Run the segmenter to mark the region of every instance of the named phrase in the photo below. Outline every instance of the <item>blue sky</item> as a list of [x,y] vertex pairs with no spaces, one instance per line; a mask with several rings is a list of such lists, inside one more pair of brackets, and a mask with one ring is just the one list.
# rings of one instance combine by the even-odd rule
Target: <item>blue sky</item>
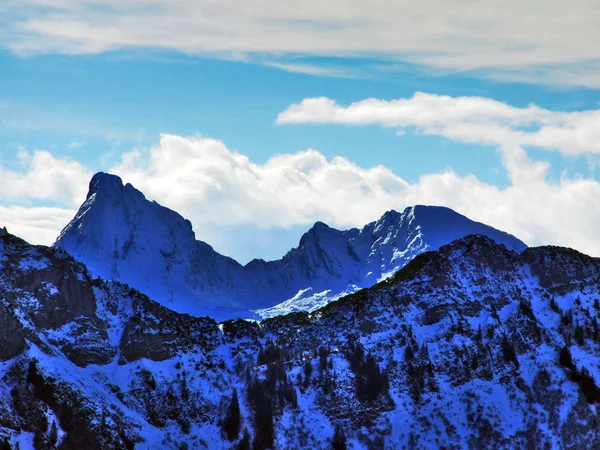
[[[407,180],[416,180],[420,174],[438,171],[450,166],[461,174],[475,173],[480,179],[497,184],[506,184],[506,176],[500,169],[499,158],[493,147],[458,144],[436,137],[414,136],[411,132],[398,137],[392,129],[309,125],[302,127],[288,127],[275,125],[277,114],[289,105],[307,97],[329,96],[344,104],[368,98],[391,99],[411,96],[416,91],[457,96],[484,96],[518,106],[534,103],[545,108],[571,111],[595,108],[600,98],[598,91],[582,88],[559,89],[540,85],[496,82],[465,74],[432,75],[419,66],[404,66],[403,70],[353,79],[316,76],[290,72],[253,63],[150,52],[122,52],[88,56],[49,55],[24,57],[5,51],[0,56],[4,74],[0,81],[3,116],[17,123],[3,126],[1,138],[3,160],[10,162],[20,147],[52,149],[54,154],[70,156],[98,170],[108,169],[121,152],[134,146],[156,144],[160,133],[187,135],[200,134],[224,140],[229,146],[262,163],[276,153],[289,153],[313,147],[328,157],[343,155],[362,166],[384,164]],[[565,159],[551,156],[554,176],[567,169],[588,173],[584,158]],[[367,65],[370,61],[337,59],[337,66],[354,68]]]
[[[564,43],[554,42],[540,24],[521,37],[505,37],[513,18],[499,16],[489,27],[489,42],[475,24],[489,18],[483,13],[462,19],[451,12],[429,13],[431,24],[414,28],[411,35],[395,35],[397,27],[382,28],[382,37],[368,28],[370,20],[380,28],[382,18],[369,11],[363,35],[345,32],[352,22],[351,13],[365,14],[361,7],[316,23],[275,7],[265,13],[281,37],[264,37],[273,30],[259,28],[253,14],[225,9],[215,22],[206,22],[206,10],[185,4],[142,1],[126,15],[117,2],[102,0],[104,9],[65,0],[52,7],[36,0],[25,0],[32,8],[16,13],[20,2],[9,1],[0,11],[0,23],[10,24],[0,36],[0,175],[14,184],[0,184],[0,220],[30,240],[48,244],[85,195],[85,177],[98,170],[117,172],[143,190],[149,197],[190,216],[198,235],[225,253],[247,262],[252,256],[271,258],[281,256],[317,218],[339,227],[360,226],[390,208],[401,209],[411,202],[445,204],[470,216],[511,232],[532,244],[554,243],[573,246],[589,253],[600,252],[591,224],[597,216],[583,213],[579,205],[589,205],[598,189],[596,115],[600,92],[593,82],[600,57],[580,39],[592,19],[581,13],[579,21],[561,23],[549,15],[538,18],[547,28],[564,30]],[[345,196],[334,197],[328,191],[352,188],[318,181],[331,167],[307,175],[311,191],[323,197],[323,206],[311,206],[284,219],[277,217],[278,206],[266,209],[271,193],[245,183],[243,176],[218,180],[219,195],[180,198],[160,189],[165,180],[191,178],[178,173],[179,168],[153,167],[152,148],[167,154],[178,151],[173,140],[161,141],[161,134],[191,139],[195,160],[212,157],[201,138],[221,140],[228,153],[239,154],[269,175],[269,161],[276,155],[299,155],[312,148],[330,162],[341,156],[356,166],[348,174],[366,185],[374,197],[361,197],[354,212],[335,212]],[[411,99],[419,91],[432,96],[420,112],[430,114],[443,107],[441,97],[500,102],[521,118],[507,126],[513,131],[533,131],[550,123],[554,133],[540,144],[504,136],[487,143],[486,129],[473,135],[462,127],[480,123],[478,112],[458,124],[447,118],[424,122],[394,122],[390,117],[400,113],[383,100]],[[340,108],[330,116],[311,117],[312,109],[299,118],[276,122],[281,114],[304,100],[325,97]],[[390,197],[370,168],[382,165],[405,185]],[[263,197],[248,211],[236,203],[236,189],[255,189]],[[167,21],[149,33],[143,28],[156,19],[154,7],[183,22],[179,29],[170,29]],[[39,193],[25,187],[31,181],[60,183],[70,186],[48,190],[58,194]],[[564,230],[564,211],[579,210],[577,237]],[[349,105],[372,98],[378,101],[379,112],[351,110]],[[35,168],[37,151],[47,152],[56,170]],[[490,110],[481,109],[487,127],[504,126],[506,117],[486,116]],[[143,155],[133,168],[125,165],[122,157],[137,148]],[[450,42],[441,24],[464,23],[464,28],[454,30]],[[230,211],[216,204],[222,200],[237,218],[230,222],[216,217]],[[181,190],[206,189],[200,176],[190,185],[181,185]],[[544,162],[548,164],[534,183],[525,178]],[[200,23],[228,33],[203,34]],[[547,8],[560,11],[564,3],[552,1]],[[540,115],[527,109],[532,103],[546,112]],[[285,168],[305,174],[295,161]],[[498,46],[494,33],[505,38],[507,46]],[[573,130],[567,143],[560,133],[563,129]],[[296,192],[293,182],[276,190]],[[575,17],[587,4],[574,2]],[[407,0],[406,7],[420,13],[417,4]],[[544,211],[539,209],[548,195],[553,198]],[[50,226],[39,217],[55,214]],[[524,155],[505,150],[515,144]],[[523,219],[529,210],[537,219]],[[319,8],[318,3],[309,2],[307,8]],[[388,14],[398,14],[391,3]],[[573,113],[587,111],[585,119]]]

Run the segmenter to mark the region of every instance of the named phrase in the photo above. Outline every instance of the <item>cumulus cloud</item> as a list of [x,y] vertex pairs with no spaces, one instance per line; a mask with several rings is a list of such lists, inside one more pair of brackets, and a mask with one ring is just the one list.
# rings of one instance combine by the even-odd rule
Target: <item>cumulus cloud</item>
[[[500,157],[510,183],[505,189],[483,182],[473,175],[461,176],[452,170],[422,175],[416,182],[407,182],[383,166],[364,168],[343,157],[325,158],[320,152],[310,149],[296,153],[276,155],[264,163],[256,163],[247,156],[231,150],[221,141],[209,138],[162,135],[159,144],[148,149],[135,149],[123,155],[120,163],[110,170],[143,191],[148,197],[179,212],[191,220],[200,238],[218,243],[217,249],[247,259],[252,255],[244,250],[249,235],[258,242],[276,234],[279,243],[269,248],[270,255],[281,254],[295,242],[286,239],[281,230],[289,229],[296,240],[300,229],[306,229],[319,219],[339,228],[360,227],[390,209],[400,210],[414,204],[446,205],[470,217],[514,234],[531,245],[554,244],[574,247],[588,254],[600,255],[600,234],[596,225],[600,220],[600,210],[596,207],[600,192],[600,183],[592,179],[564,176],[556,182],[548,179],[549,163],[533,160],[517,145],[504,145],[500,150]],[[91,170],[72,160],[55,158],[45,151],[21,152],[22,169],[17,172],[0,167],[0,216],[0,225],[6,225],[10,231],[35,243],[51,244],[62,228],[74,215],[76,207],[84,200]],[[53,206],[39,206],[38,200]]]
[[115,0],[59,0],[7,0],[0,7],[0,41],[7,47],[21,53],[58,52],[74,54],[93,53],[135,48],[153,48],[179,51],[190,54],[278,55],[364,56],[409,62],[452,70],[489,69],[496,76],[518,77],[539,82],[559,82],[598,86],[596,61],[600,60],[600,49],[596,44],[599,37],[600,6],[593,0],[498,1],[386,0],[367,2],[356,0],[304,0],[300,8],[297,3],[276,1],[194,0],[140,0],[124,2]]
[[[415,182],[406,181],[384,166],[362,167],[343,157],[328,159],[319,151],[310,149],[291,154],[276,155],[262,163],[228,148],[224,142],[201,136],[162,135],[158,144],[149,148],[137,148],[124,154],[111,171],[144,192],[147,197],[175,210],[191,220],[199,238],[221,243],[219,249],[235,256],[245,254],[241,249],[252,246],[245,241],[264,242],[275,233],[279,254],[296,243],[284,240],[281,230],[292,230],[295,238],[318,219],[338,228],[358,227],[378,218],[383,212],[416,204],[446,205],[470,217],[514,234],[532,245],[551,244],[570,246],[589,254],[600,255],[599,207],[600,182],[580,176],[564,176],[553,182],[548,176],[550,165],[547,161],[531,159],[522,146],[531,144],[569,154],[586,153],[593,165],[598,154],[597,111],[569,112],[549,111],[533,105],[521,108],[479,97],[451,97],[417,94],[413,98],[390,101],[367,100],[344,107],[327,98],[308,99],[287,109],[278,118],[279,123],[307,123],[376,124],[396,128],[398,132],[412,129],[465,142],[483,142],[495,145],[509,182],[505,188],[486,183],[474,175],[462,176],[451,169],[423,175]],[[85,197],[92,170],[70,158],[58,158],[47,152],[20,150],[18,169],[0,166],[0,225],[7,225],[11,231],[37,243],[51,243]]]
[[125,154],[121,163],[112,170],[153,198],[166,203],[172,208],[193,219],[194,223],[210,223],[221,225],[254,224],[265,228],[278,227],[290,227],[297,224],[308,225],[320,219],[342,226],[356,225],[368,217],[375,217],[381,210],[381,204],[393,205],[394,195],[407,185],[384,166],[364,169],[344,158],[337,157],[329,161],[320,153],[310,149],[302,152],[275,156],[263,164],[254,163],[246,156],[228,149],[223,142],[209,138],[162,135],[159,145],[145,152],[138,150]]
[[501,149],[501,159],[511,184],[504,189],[484,182],[472,175],[462,177],[452,170],[424,175],[415,183],[409,183],[382,166],[363,168],[342,157],[329,160],[315,149],[275,156],[263,164],[255,163],[246,156],[228,149],[223,142],[207,138],[163,135],[158,145],[145,152],[137,150],[125,155],[121,164],[112,170],[146,193],[150,197],[182,213],[191,219],[197,229],[244,225],[268,229],[301,225],[307,227],[319,219],[339,228],[359,226],[376,219],[388,209],[400,210],[413,204],[431,204],[448,206],[472,218],[512,233],[531,244],[556,244],[574,247],[591,254],[600,255],[600,234],[596,226],[600,218],[600,210],[594,207],[600,195],[600,182],[579,177],[563,178],[556,182],[548,181],[548,162],[531,160],[523,149],[517,146],[506,146]]
[[403,129],[413,127],[425,134],[442,136],[459,142],[504,145],[530,146],[559,151],[565,154],[600,153],[600,110],[569,112],[547,110],[534,105],[521,108],[484,97],[454,97],[417,92],[411,98],[390,100],[368,99],[343,106],[326,97],[309,98],[290,106],[277,117],[277,124],[301,124],[305,123],[359,125],[378,125]]
[[[87,185],[92,174],[88,168],[73,160],[56,158],[50,152],[37,150],[31,153],[21,148],[18,154],[19,170],[12,170],[0,165],[0,226],[6,226],[9,231],[33,243],[48,244],[53,243],[61,229],[73,218],[77,207],[85,197]],[[43,206],[49,203],[53,206]]]
[[27,207],[15,205],[5,206],[0,204],[0,227],[6,227],[8,231],[32,243],[49,245],[53,243],[64,226],[75,216],[76,209],[53,207],[35,207],[31,206]]
[[86,191],[86,185],[92,173],[90,170],[75,160],[55,158],[50,152],[37,150],[31,153],[21,149],[18,154],[18,158],[21,164],[21,170],[11,170],[0,165],[0,201],[11,202],[29,202],[33,200],[43,200],[56,202],[63,205],[73,206],[80,202]]

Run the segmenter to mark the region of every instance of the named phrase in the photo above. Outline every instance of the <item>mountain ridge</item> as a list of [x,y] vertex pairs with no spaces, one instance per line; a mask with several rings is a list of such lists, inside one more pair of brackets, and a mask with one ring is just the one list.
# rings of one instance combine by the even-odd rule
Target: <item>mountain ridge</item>
[[[330,449],[336,432],[346,435],[349,448],[358,450],[406,448],[490,449],[505,448],[588,448],[600,445],[595,409],[600,401],[600,292],[600,260],[569,249],[551,246],[530,248],[518,254],[484,235],[470,235],[418,256],[392,277],[311,312],[301,312],[257,322],[238,320],[221,322],[177,313],[119,282],[94,279],[83,265],[59,249],[33,246],[9,234],[0,237],[0,322],[12,325],[0,329],[0,443],[38,449],[161,448],[230,449],[242,444],[245,427],[255,449]],[[240,406],[240,428],[229,438],[222,425],[235,388]],[[266,397],[270,406],[268,414],[259,406]]]
[[317,308],[340,296],[371,285],[389,276],[422,251],[436,248],[466,234],[484,233],[519,252],[527,246],[516,238],[486,225],[474,222],[448,208],[419,205],[407,208],[402,212],[391,211],[360,229],[338,230],[318,221],[300,238],[298,246],[289,250],[281,259],[270,261],[255,259],[244,265],[215,251],[209,244],[196,239],[191,223],[176,212],[146,199],[141,192],[114,175],[99,173],[92,177],[88,194],[77,214],[61,233],[53,247],[64,249],[84,263],[92,273],[106,279],[115,279],[129,284],[176,311],[199,315],[208,314],[217,318],[240,317],[267,317],[297,310]]

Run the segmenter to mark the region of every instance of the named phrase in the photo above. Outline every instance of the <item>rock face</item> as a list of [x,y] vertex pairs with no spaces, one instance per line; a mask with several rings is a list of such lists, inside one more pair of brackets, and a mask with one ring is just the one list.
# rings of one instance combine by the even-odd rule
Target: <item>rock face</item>
[[25,347],[24,333],[20,322],[13,314],[12,308],[4,302],[0,306],[0,360],[5,361],[10,359],[19,354]]
[[[528,248],[519,254],[482,235],[461,238],[432,252],[423,252],[387,280],[338,300],[312,313],[301,312],[257,322],[235,320],[217,324],[214,320],[177,313],[122,283],[89,278],[87,268],[59,250],[32,246],[9,234],[0,238],[0,320],[10,328],[0,328],[0,444],[21,448],[112,449],[244,448],[244,428],[252,449],[330,449],[334,440],[347,439],[349,448],[396,449],[600,448],[600,422],[595,411],[600,400],[600,261],[569,249],[553,247]],[[237,396],[239,416],[230,405]]]
[[[2,329],[3,338],[6,343],[3,347],[4,359],[9,359],[25,347],[25,339],[40,346],[56,345],[76,363],[83,366],[95,363],[107,363],[114,355],[114,351],[107,350],[107,336],[105,324],[96,318],[96,301],[91,283],[85,267],[77,263],[66,253],[43,247],[34,247],[14,236],[8,234],[0,237],[0,297],[3,303],[3,311],[0,316],[7,326]],[[86,341],[86,345],[74,347],[73,340],[77,336],[80,342]]]
[[143,194],[113,175],[98,173],[91,179],[88,196],[76,216],[57,239],[55,246],[68,252],[87,266],[93,275],[126,283],[172,309],[197,316],[209,315],[217,319],[254,316],[269,317],[296,311],[313,310],[343,295],[374,284],[391,275],[420,253],[438,248],[468,234],[483,234],[515,251],[521,252],[526,246],[515,237],[469,219],[447,208],[422,206],[407,208],[401,213],[389,210],[379,220],[359,229],[340,231],[319,222],[303,235],[297,248],[292,249],[280,260],[272,261],[254,260],[244,266],[218,253],[206,243],[196,240],[190,223],[177,213],[145,199]]
[[183,352],[191,352],[200,347],[205,351],[212,351],[220,340],[216,322],[205,318],[197,318],[186,315],[182,315],[169,310],[139,294],[135,294],[137,301],[132,304],[132,313],[124,329],[119,342],[120,356],[119,363],[124,364],[143,358],[155,361],[163,361],[174,357]]

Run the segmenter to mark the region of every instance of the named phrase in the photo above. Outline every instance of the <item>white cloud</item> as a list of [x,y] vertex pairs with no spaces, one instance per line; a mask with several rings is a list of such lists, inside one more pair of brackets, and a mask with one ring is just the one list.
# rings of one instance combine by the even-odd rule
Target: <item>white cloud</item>
[[490,71],[482,71],[481,74],[489,78],[507,82],[518,82],[536,84],[542,84],[550,86],[579,87],[584,87],[596,89],[600,88],[600,60],[596,58],[593,60],[568,64],[531,66],[495,69]]
[[87,183],[92,173],[89,169],[73,159],[57,159],[50,152],[37,150],[31,153],[20,149],[18,156],[21,166],[21,170],[11,170],[0,165],[0,201],[16,203],[36,201],[52,201],[63,205],[76,206],[85,195]]
[[263,65],[283,70],[288,72],[325,77],[344,78],[359,78],[360,76],[356,70],[340,67],[327,67],[314,64],[310,64],[287,62],[265,62]]
[[[244,249],[253,246],[246,241],[265,242],[276,233],[278,243],[267,250],[270,256],[281,254],[294,244],[299,232],[319,219],[339,228],[359,226],[376,219],[385,211],[417,204],[446,205],[472,218],[512,233],[531,244],[552,244],[570,246],[589,254],[600,255],[600,210],[596,207],[600,192],[600,183],[592,179],[564,176],[554,183],[547,179],[549,164],[543,161],[532,161],[521,147],[505,145],[499,153],[510,183],[505,189],[483,182],[473,175],[461,176],[452,170],[422,175],[415,183],[407,182],[383,166],[363,168],[342,157],[328,159],[315,149],[278,155],[261,164],[254,162],[247,156],[228,149],[223,142],[209,138],[162,135],[159,144],[149,149],[137,149],[123,155],[121,162],[111,170],[144,192],[147,197],[176,210],[191,220],[199,237],[217,244],[217,249],[247,259],[251,256]],[[21,153],[22,168],[19,172],[0,168],[0,201],[10,206],[0,206],[0,226],[6,225],[10,231],[35,243],[51,244],[62,228],[74,215],[75,209],[84,199],[91,171],[75,161],[56,158],[46,152]],[[40,207],[38,201],[57,206]],[[287,241],[283,229],[291,230]]]
[[[52,244],[61,230],[74,216],[76,209],[85,197],[88,183],[92,173],[88,168],[73,160],[55,158],[50,152],[37,150],[31,153],[21,148],[18,154],[19,170],[12,170],[0,164],[0,226],[6,226],[9,231],[33,243]],[[53,206],[40,206],[47,203]]]
[[[319,152],[312,150],[273,157],[264,164],[253,163],[247,156],[229,150],[222,141],[198,137],[189,138],[172,135],[162,135],[159,145],[146,152],[136,150],[124,155],[122,163],[112,170],[159,202],[164,202],[196,223],[209,223],[220,225],[256,224],[264,228],[277,227],[290,227],[297,224],[308,225],[317,220],[323,220],[340,225],[353,225],[367,217],[373,217],[379,214],[382,202],[392,205],[395,193],[406,184],[383,166],[364,169],[341,157],[329,161]],[[377,199],[371,205],[368,199]]]
[[557,150],[567,155],[600,152],[600,110],[569,112],[547,110],[534,105],[520,108],[487,98],[479,97],[454,97],[416,92],[412,98],[389,100],[367,99],[345,106],[338,105],[335,101],[325,97],[309,98],[290,106],[277,117],[277,124],[300,124],[304,123],[358,125],[377,125],[400,128],[415,127],[422,133],[442,136],[459,142],[504,145],[532,146],[552,150]]
[[[432,204],[448,206],[472,218],[513,233],[530,244],[554,244],[574,247],[587,253],[600,255],[600,233],[596,225],[600,219],[600,209],[595,207],[600,196],[600,183],[590,179],[564,177],[557,182],[547,180],[548,163],[530,160],[520,146],[504,147],[501,152],[502,161],[510,181],[509,187],[501,188],[484,182],[472,175],[462,177],[452,170],[424,175],[415,183],[409,183],[382,166],[365,169],[340,156],[329,160],[315,150],[275,156],[263,164],[257,164],[244,155],[229,150],[223,142],[206,138],[163,135],[159,144],[148,151],[137,150],[125,155],[122,164],[113,170],[146,193],[150,197],[180,212],[191,219],[196,229],[217,230],[232,226],[260,227],[264,229],[297,226],[309,227],[317,219],[341,228],[363,225],[390,209],[400,210],[414,204]],[[227,238],[243,243],[245,238],[238,228],[236,234]]]
[[75,215],[76,209],[53,207],[28,207],[12,205],[8,206],[0,205],[0,227],[6,227],[8,231],[32,243],[49,245],[53,243],[62,229]]
[[302,4],[272,0],[251,1],[219,0],[137,0],[124,2],[115,0],[7,0],[0,7],[0,41],[12,50],[23,53],[56,52],[79,54],[137,48],[174,50],[190,54],[275,55],[366,56],[390,60],[403,60],[432,67],[455,70],[483,69],[495,76],[549,82],[599,86],[597,64],[600,57],[599,37],[600,5],[594,0],[508,0],[504,1],[386,0],[367,2],[356,0],[304,0]]
[[[359,226],[376,219],[385,211],[422,203],[448,206],[472,218],[512,233],[531,244],[552,244],[570,246],[589,254],[600,255],[599,207],[600,183],[592,179],[563,174],[557,182],[549,180],[550,163],[530,160],[522,145],[532,144],[570,154],[585,153],[592,158],[598,156],[597,111],[574,113],[550,111],[532,105],[521,108],[479,97],[451,97],[417,94],[412,98],[386,102],[372,99],[343,107],[328,99],[309,99],[292,106],[278,117],[281,123],[316,123],[378,124],[403,130],[407,127],[465,142],[486,142],[496,145],[510,184],[502,188],[482,181],[473,175],[461,176],[451,169],[438,173],[424,174],[415,183],[404,180],[384,166],[364,168],[343,157],[328,159],[318,151],[310,149],[296,153],[275,155],[264,163],[254,162],[247,156],[231,150],[221,141],[209,138],[163,135],[156,146],[146,149],[138,148],[122,155],[119,163],[110,170],[143,191],[148,197],[179,212],[192,221],[199,237],[225,244],[216,248],[235,256],[242,255],[248,239],[259,243],[276,230],[281,254],[296,242],[283,240],[281,229],[291,229],[296,238],[300,228],[307,228],[319,219],[338,228]],[[8,225],[10,231],[36,243],[51,243],[85,197],[91,170],[73,159],[57,158],[47,151],[19,152],[20,169],[0,167],[0,206],[0,225]]]

